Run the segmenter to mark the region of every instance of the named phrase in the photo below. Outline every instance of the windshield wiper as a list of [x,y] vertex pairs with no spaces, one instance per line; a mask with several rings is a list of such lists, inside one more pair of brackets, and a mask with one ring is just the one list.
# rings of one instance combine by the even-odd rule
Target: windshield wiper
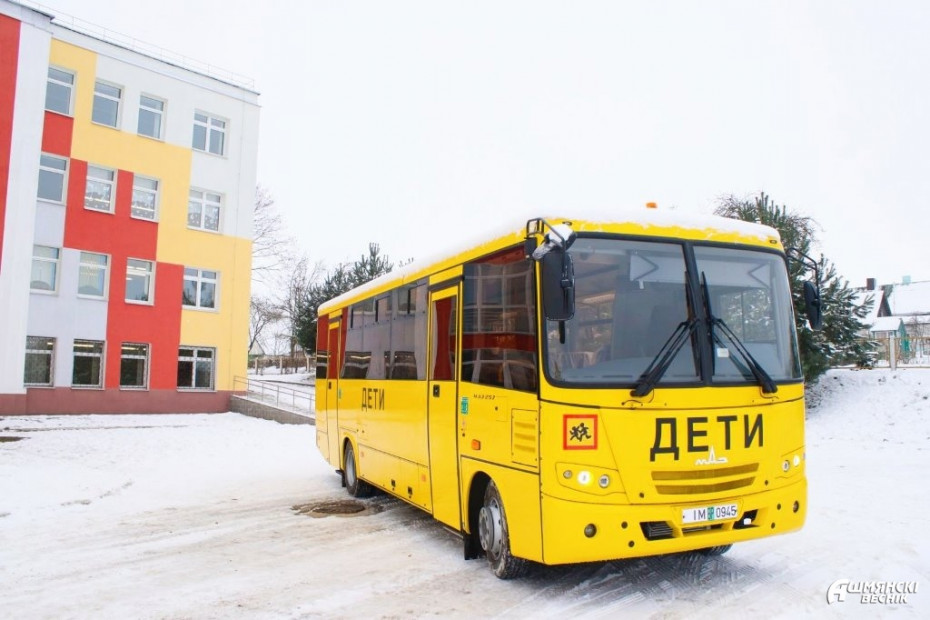
[[648,366],[640,376],[631,393],[635,397],[643,397],[650,393],[671,365],[677,354],[690,338],[697,324],[697,320],[693,317],[678,324],[672,334],[663,345]]
[[702,285],[708,316],[709,335],[713,345],[718,345],[728,351],[731,349],[723,341],[715,327],[732,343],[734,350],[745,360],[745,365],[735,358],[730,358],[744,377],[747,370],[761,386],[764,393],[771,394],[778,391],[774,381],[758,361],[750,352],[745,345],[726,323],[723,319],[715,317],[712,311],[705,273],[702,272]]

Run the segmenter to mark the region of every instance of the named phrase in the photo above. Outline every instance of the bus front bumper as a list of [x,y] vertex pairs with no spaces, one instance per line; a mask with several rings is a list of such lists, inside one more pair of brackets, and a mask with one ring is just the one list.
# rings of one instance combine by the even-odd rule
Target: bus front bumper
[[[802,528],[806,514],[806,478],[791,485],[754,494],[714,500],[657,505],[613,505],[580,503],[543,495],[542,501],[543,530],[543,562],[547,565],[609,560],[671,553],[708,548],[790,532]],[[711,508],[724,515],[735,506],[737,518],[707,519]]]

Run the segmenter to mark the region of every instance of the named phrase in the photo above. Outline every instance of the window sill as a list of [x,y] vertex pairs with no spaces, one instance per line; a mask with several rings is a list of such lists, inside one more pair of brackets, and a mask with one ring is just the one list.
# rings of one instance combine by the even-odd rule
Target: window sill
[[65,205],[64,201],[48,199],[46,198],[37,197],[37,201],[43,203],[58,206],[64,207]]
[[131,219],[140,221],[153,223],[158,225],[158,221],[157,217],[148,218],[130,214]]
[[201,232],[218,235],[223,235],[219,230],[207,229],[208,228],[195,227],[188,224],[187,228],[194,231]]
[[118,388],[122,391],[145,392],[150,389],[146,386],[121,386]]
[[74,117],[73,112],[69,113],[59,112],[61,111],[52,110],[45,108],[45,112],[46,112],[58,115],[66,118],[70,118],[73,119]]
[[81,391],[104,391],[103,386],[94,386],[72,385],[70,389]]
[[176,392],[183,393],[216,393],[216,388],[186,388],[178,387]]
[[82,299],[96,301],[101,301],[106,302],[108,297],[104,296],[100,296],[84,294],[79,293],[77,296],[78,299]]
[[194,153],[198,153],[206,155],[212,157],[227,160],[229,159],[228,155],[225,153],[220,154],[214,153],[210,151],[198,149],[192,146],[191,148]]
[[115,125],[110,125],[91,120],[91,124],[98,127],[110,129],[120,131],[119,126],[119,122]]
[[125,303],[133,305],[142,306],[154,306],[154,301],[144,301],[124,299]]
[[166,141],[163,137],[158,137],[140,133],[137,132],[136,136],[143,138],[144,138],[158,142],[163,143]]
[[182,309],[187,310],[217,314],[221,311],[217,308],[205,308],[197,306],[182,305]]
[[53,384],[28,384],[24,383],[24,388],[29,389],[41,388],[42,389],[51,389],[55,387]]
[[36,294],[48,296],[57,296],[58,292],[57,289],[55,290],[39,289],[30,288],[30,294]]
[[105,210],[92,208],[85,205],[84,210],[91,212],[104,214],[115,215],[115,209]]

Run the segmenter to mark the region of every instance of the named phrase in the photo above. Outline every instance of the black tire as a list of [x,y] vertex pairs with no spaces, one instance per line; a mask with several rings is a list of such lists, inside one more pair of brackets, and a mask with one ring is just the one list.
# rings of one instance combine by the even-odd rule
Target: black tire
[[373,488],[367,483],[359,479],[357,475],[357,464],[351,442],[347,442],[344,450],[343,477],[344,485],[351,496],[358,498],[363,498],[370,497],[373,493]]
[[494,482],[490,481],[486,487],[483,503],[478,516],[478,528],[479,540],[488,560],[492,572],[500,579],[511,579],[524,575],[528,567],[528,561],[524,559],[513,556],[510,551],[508,526],[501,496]]
[[698,550],[698,552],[704,555],[709,556],[719,556],[724,554],[732,548],[732,544],[727,545],[723,545],[710,547]]

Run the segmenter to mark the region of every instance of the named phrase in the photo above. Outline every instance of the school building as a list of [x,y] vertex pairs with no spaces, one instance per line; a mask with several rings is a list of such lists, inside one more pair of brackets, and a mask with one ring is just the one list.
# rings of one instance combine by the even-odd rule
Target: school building
[[7,0],[0,2],[0,414],[113,413],[227,411],[234,376],[246,374],[251,261],[252,212],[255,193],[259,111],[258,94],[250,84],[211,75],[58,22],[53,15]]

